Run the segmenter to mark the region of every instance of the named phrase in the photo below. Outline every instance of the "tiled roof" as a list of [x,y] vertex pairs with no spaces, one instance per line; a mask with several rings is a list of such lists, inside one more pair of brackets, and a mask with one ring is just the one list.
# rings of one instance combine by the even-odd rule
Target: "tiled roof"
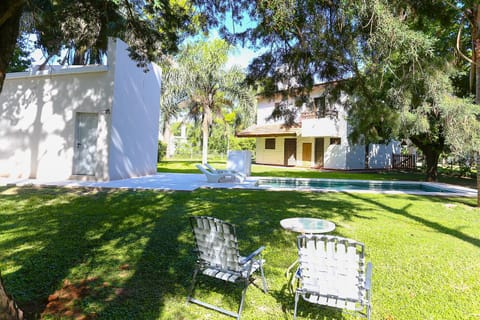
[[296,136],[300,131],[300,125],[295,125],[291,127],[287,127],[282,124],[271,124],[269,125],[254,125],[236,134],[237,137],[256,137],[279,136]]

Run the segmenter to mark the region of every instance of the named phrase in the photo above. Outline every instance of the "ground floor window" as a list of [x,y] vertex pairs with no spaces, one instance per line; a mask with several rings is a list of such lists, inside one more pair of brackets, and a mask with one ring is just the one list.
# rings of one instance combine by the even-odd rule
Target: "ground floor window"
[[268,138],[266,139],[265,140],[265,149],[275,149],[275,138]]

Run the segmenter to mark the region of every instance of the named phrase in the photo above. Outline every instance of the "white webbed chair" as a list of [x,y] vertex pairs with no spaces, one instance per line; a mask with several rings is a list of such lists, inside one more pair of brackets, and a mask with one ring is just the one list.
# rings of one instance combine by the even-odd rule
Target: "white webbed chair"
[[[263,289],[266,294],[267,286],[264,274],[263,267],[264,260],[262,260],[261,253],[266,247],[262,246],[246,257],[240,256],[237,244],[237,239],[235,225],[223,221],[215,218],[203,216],[190,217],[191,226],[193,231],[196,246],[197,260],[190,291],[187,301],[212,309],[233,317],[240,319],[247,289],[249,285],[254,280],[252,274],[259,269],[263,284]],[[240,283],[244,285],[240,303],[237,313],[201,301],[193,298],[198,273],[233,283]]]
[[207,163],[203,164],[213,173],[216,174],[230,174],[234,175],[239,182],[243,182],[246,178],[245,174],[242,173],[238,171],[232,170],[230,170],[216,169],[209,164]]
[[225,182],[229,181],[234,182],[237,178],[234,174],[230,173],[213,173],[208,170],[201,165],[197,163],[196,167],[204,174],[207,179],[208,182],[212,182],[216,183]]
[[365,249],[364,244],[353,240],[336,236],[322,235],[300,235],[297,239],[299,258],[299,267],[297,273],[299,284],[295,293],[294,319],[296,319],[298,302],[300,296],[307,302],[355,312],[369,319],[371,314],[371,281],[372,267],[371,263],[365,264]]

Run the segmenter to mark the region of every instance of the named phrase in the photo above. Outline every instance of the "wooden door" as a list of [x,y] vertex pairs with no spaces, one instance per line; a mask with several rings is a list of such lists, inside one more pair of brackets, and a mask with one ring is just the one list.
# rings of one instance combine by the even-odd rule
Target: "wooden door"
[[296,164],[296,143],[297,143],[296,139],[285,139],[284,142],[284,165],[287,166],[295,166]]
[[307,162],[311,162],[312,160],[312,143],[303,143],[302,148],[302,161]]
[[324,165],[324,138],[315,138],[315,151],[314,149],[315,155],[315,167],[320,168],[322,168]]

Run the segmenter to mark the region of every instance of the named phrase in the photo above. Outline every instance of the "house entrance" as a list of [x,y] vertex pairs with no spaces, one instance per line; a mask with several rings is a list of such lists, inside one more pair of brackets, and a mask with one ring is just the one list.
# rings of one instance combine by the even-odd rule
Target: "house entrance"
[[97,128],[98,126],[98,115],[93,113],[76,113],[75,134],[74,155],[73,174],[76,175],[95,175],[96,161]]
[[310,162],[311,164],[312,158],[312,144],[310,143],[303,143],[302,148],[302,161],[306,162]]
[[320,168],[324,167],[324,138],[315,138],[315,166],[316,168]]
[[297,142],[296,139],[285,139],[284,142],[284,165],[287,166],[295,166],[296,164],[296,146]]

